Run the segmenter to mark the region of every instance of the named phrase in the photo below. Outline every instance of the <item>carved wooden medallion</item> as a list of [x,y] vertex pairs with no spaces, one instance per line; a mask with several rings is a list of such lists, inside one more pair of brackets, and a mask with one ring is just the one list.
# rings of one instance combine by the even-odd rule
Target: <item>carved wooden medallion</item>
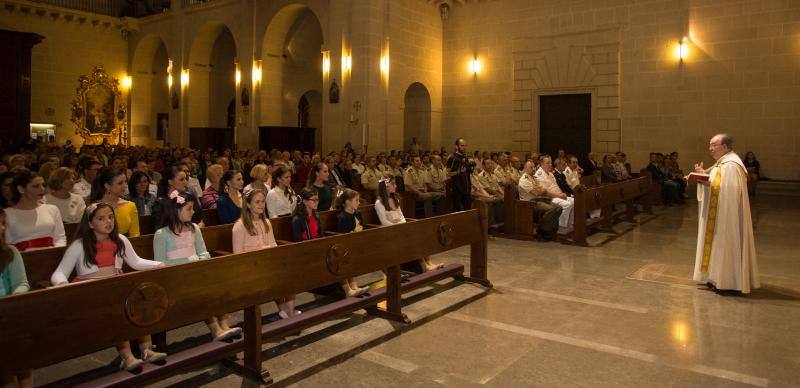
[[335,244],[330,246],[326,255],[326,267],[331,274],[338,276],[344,269],[350,265],[350,261],[348,259],[349,249],[342,245],[338,244]]
[[451,245],[454,239],[455,231],[455,226],[448,222],[441,222],[438,227],[438,242],[443,246],[447,246]]
[[131,323],[139,327],[148,327],[158,322],[166,315],[169,305],[169,300],[165,289],[156,283],[149,282],[145,282],[136,287],[127,297],[125,302],[126,316]]

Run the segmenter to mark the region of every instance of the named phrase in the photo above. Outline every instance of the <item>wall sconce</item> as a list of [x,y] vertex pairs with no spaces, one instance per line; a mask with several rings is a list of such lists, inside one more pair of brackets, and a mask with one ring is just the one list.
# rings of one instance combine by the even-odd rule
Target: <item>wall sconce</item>
[[380,69],[381,73],[385,76],[389,76],[390,61],[388,52],[386,52],[380,59]]
[[128,75],[125,75],[121,77],[121,85],[124,91],[130,91],[130,90],[132,86],[132,77]]
[[678,60],[682,63],[688,56],[688,45],[689,41],[687,37],[683,37],[676,46],[675,51],[675,55]]
[[262,61],[260,60],[254,60],[253,62],[252,73],[252,79],[253,85],[260,84],[260,83],[262,79]]
[[241,82],[241,73],[240,66],[238,62],[235,62],[235,84],[237,88],[240,86]]
[[173,79],[172,75],[173,65],[173,61],[172,59],[168,59],[167,74],[167,80],[168,90],[171,90],[173,85]]
[[189,69],[182,69],[181,72],[181,88],[184,89],[188,88],[189,85],[190,71]]
[[348,54],[343,54],[342,57],[342,72],[345,73],[350,72],[352,69],[352,56]]
[[323,51],[322,54],[322,68],[323,76],[327,76],[330,72],[330,52],[328,51]]
[[481,71],[482,67],[482,63],[476,58],[469,62],[469,70],[475,77]]

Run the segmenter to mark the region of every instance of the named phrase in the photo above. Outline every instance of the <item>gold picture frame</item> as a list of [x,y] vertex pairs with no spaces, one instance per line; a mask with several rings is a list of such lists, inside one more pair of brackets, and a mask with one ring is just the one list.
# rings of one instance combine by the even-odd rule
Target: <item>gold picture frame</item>
[[80,135],[88,145],[102,144],[105,140],[110,145],[125,144],[127,140],[126,121],[126,106],[123,101],[118,79],[111,78],[101,66],[94,68],[91,74],[78,77],[79,85],[76,91],[77,98],[72,103],[72,115],[71,120],[76,126],[76,134]]

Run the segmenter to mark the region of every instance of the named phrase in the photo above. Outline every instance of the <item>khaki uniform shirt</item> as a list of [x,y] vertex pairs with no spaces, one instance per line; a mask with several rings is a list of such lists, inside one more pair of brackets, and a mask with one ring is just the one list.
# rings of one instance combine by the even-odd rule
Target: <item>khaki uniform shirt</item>
[[511,180],[517,183],[522,176],[524,174],[519,170],[518,170],[511,165],[509,163],[504,169],[505,173],[509,178]]
[[437,169],[433,165],[429,173],[431,190],[434,191],[444,192],[448,178],[447,169],[442,164],[442,167]]
[[413,166],[406,168],[403,174],[404,185],[408,188],[413,188],[415,191],[426,192],[427,188],[426,184],[429,183],[430,179],[428,173],[423,169],[416,170]]
[[535,177],[527,174],[528,173],[523,173],[520,178],[518,182],[518,188],[519,196],[521,200],[533,200],[538,197],[530,192],[535,189],[541,187],[540,184]]
[[479,180],[482,186],[486,189],[496,190],[501,192],[503,191],[502,186],[498,182],[493,175],[486,172],[486,171],[482,170],[481,172],[477,174]]
[[379,170],[371,169],[367,167],[361,175],[361,181],[363,188],[368,186],[372,187],[377,185],[379,180],[382,178],[383,174]]

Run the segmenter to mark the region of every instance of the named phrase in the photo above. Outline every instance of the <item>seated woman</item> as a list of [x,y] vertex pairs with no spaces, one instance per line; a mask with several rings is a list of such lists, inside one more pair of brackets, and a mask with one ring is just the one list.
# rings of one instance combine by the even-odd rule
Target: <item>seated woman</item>
[[[190,221],[195,211],[194,206],[195,202],[192,194],[173,191],[170,195],[170,206],[166,206],[164,210],[165,226],[155,232],[153,240],[154,259],[169,266],[207,259],[211,257],[207,250],[199,227]],[[230,328],[227,313],[217,317],[210,317],[206,322],[215,340],[226,340],[239,334],[242,330],[238,328]]]
[[245,187],[243,192],[245,193],[251,190],[258,189],[264,190],[266,192],[270,191],[272,181],[271,177],[270,168],[267,164],[259,163],[252,167],[250,171],[250,177],[254,180]]
[[[128,239],[117,231],[113,206],[107,203],[99,202],[88,205],[78,229],[78,238],[67,249],[59,265],[51,277],[51,282],[55,287],[68,284],[70,275],[75,271],[77,275],[73,282],[101,279],[116,276],[122,272],[123,262],[135,270],[144,270],[163,267],[163,263],[140,258],[133,249]],[[119,342],[116,346],[122,360],[121,369],[132,371],[140,367],[143,362],[156,362],[164,359],[166,354],[153,351],[150,335],[144,335],[137,340],[143,357],[139,359],[133,356],[128,341]]]
[[[27,292],[30,288],[27,278],[23,260],[19,252],[14,246],[6,244],[4,236],[5,228],[5,212],[0,208],[0,298],[11,295]],[[8,386],[33,387],[32,370],[25,370],[13,374],[5,375],[0,375],[0,386],[4,387]]]
[[[235,222],[232,228],[232,241],[233,253],[241,253],[254,251],[276,247],[277,243],[274,236],[270,222],[266,215],[266,195],[263,190],[256,189],[248,192],[244,195],[244,204],[242,210],[240,219]],[[276,301],[279,309],[278,315],[284,319],[300,313],[299,311],[295,311],[293,304],[289,304],[286,300]]]
[[[394,176],[390,175],[384,177],[379,180],[378,189],[378,198],[375,204],[375,211],[382,225],[387,226],[404,223],[406,222],[400,204],[400,196],[396,193],[397,188]],[[443,265],[433,263],[428,256],[420,260],[420,264],[423,272],[441,268]]]
[[45,195],[44,202],[48,204],[54,205],[59,209],[63,222],[68,224],[81,222],[80,221],[86,206],[83,198],[78,195],[70,192],[75,185],[76,174],[72,169],[65,167],[61,167],[52,172],[47,183],[50,192]]
[[278,166],[273,173],[273,188],[267,193],[267,209],[269,218],[276,218],[282,216],[291,215],[294,211],[297,205],[296,195],[294,191],[291,187],[291,172],[286,166]]
[[12,181],[13,183],[14,174],[8,171],[6,171],[0,174],[0,208],[4,209],[8,207],[13,205],[13,188]]
[[[180,166],[174,165],[166,169],[163,174],[158,190],[159,196],[153,209],[152,217],[155,231],[163,226],[163,213],[162,208],[168,206],[170,200],[167,196],[174,191],[185,194],[188,190],[188,175]],[[202,212],[195,212],[192,218],[192,222],[197,224],[201,227],[204,227]],[[195,196],[195,208],[200,208],[200,205]]]
[[12,201],[16,204],[6,209],[6,220],[5,239],[6,243],[14,245],[20,252],[28,250],[65,246],[67,242],[60,212],[56,206],[41,203],[45,194],[44,179],[36,174],[27,170],[22,170],[16,174],[12,182],[13,194]]
[[129,194],[125,198],[129,201],[133,202],[136,207],[139,216],[148,216],[152,215],[152,211],[156,200],[154,194],[150,192],[150,179],[146,173],[139,171],[134,171],[128,183]]
[[[343,233],[359,232],[363,230],[365,225],[362,214],[358,209],[360,202],[360,196],[357,191],[350,189],[345,189],[338,199],[337,231]],[[353,277],[342,280],[341,285],[346,296],[350,297],[358,295],[368,290],[368,287],[360,288]]]
[[204,191],[201,199],[202,209],[216,209],[217,205],[217,200],[219,195],[221,179],[223,174],[223,167],[218,164],[213,164],[206,169],[206,173],[208,184]]
[[98,174],[92,184],[92,188],[88,203],[101,202],[109,204],[113,207],[115,215],[115,222],[118,232],[128,237],[136,237],[140,235],[139,224],[139,215],[135,204],[124,199],[126,184],[126,176],[123,171],[109,168],[103,168]]
[[223,174],[221,181],[222,191],[217,200],[217,208],[220,224],[228,224],[233,223],[240,218],[242,203],[242,197],[241,192],[243,184],[242,172],[235,170],[229,170]]
[[760,164],[753,152],[748,151],[746,154],[743,162],[746,168],[748,176],[747,182],[749,195],[756,195],[756,190],[758,183],[760,179]]
[[317,165],[313,166],[309,174],[308,181],[305,187],[312,187],[317,191],[319,196],[318,211],[325,211],[330,210],[333,200],[333,196],[331,188],[328,183],[330,171],[328,167],[325,163],[318,163]]
[[614,165],[616,163],[615,156],[611,154],[608,154],[603,157],[602,174],[602,183],[616,182],[621,180],[617,174]]

